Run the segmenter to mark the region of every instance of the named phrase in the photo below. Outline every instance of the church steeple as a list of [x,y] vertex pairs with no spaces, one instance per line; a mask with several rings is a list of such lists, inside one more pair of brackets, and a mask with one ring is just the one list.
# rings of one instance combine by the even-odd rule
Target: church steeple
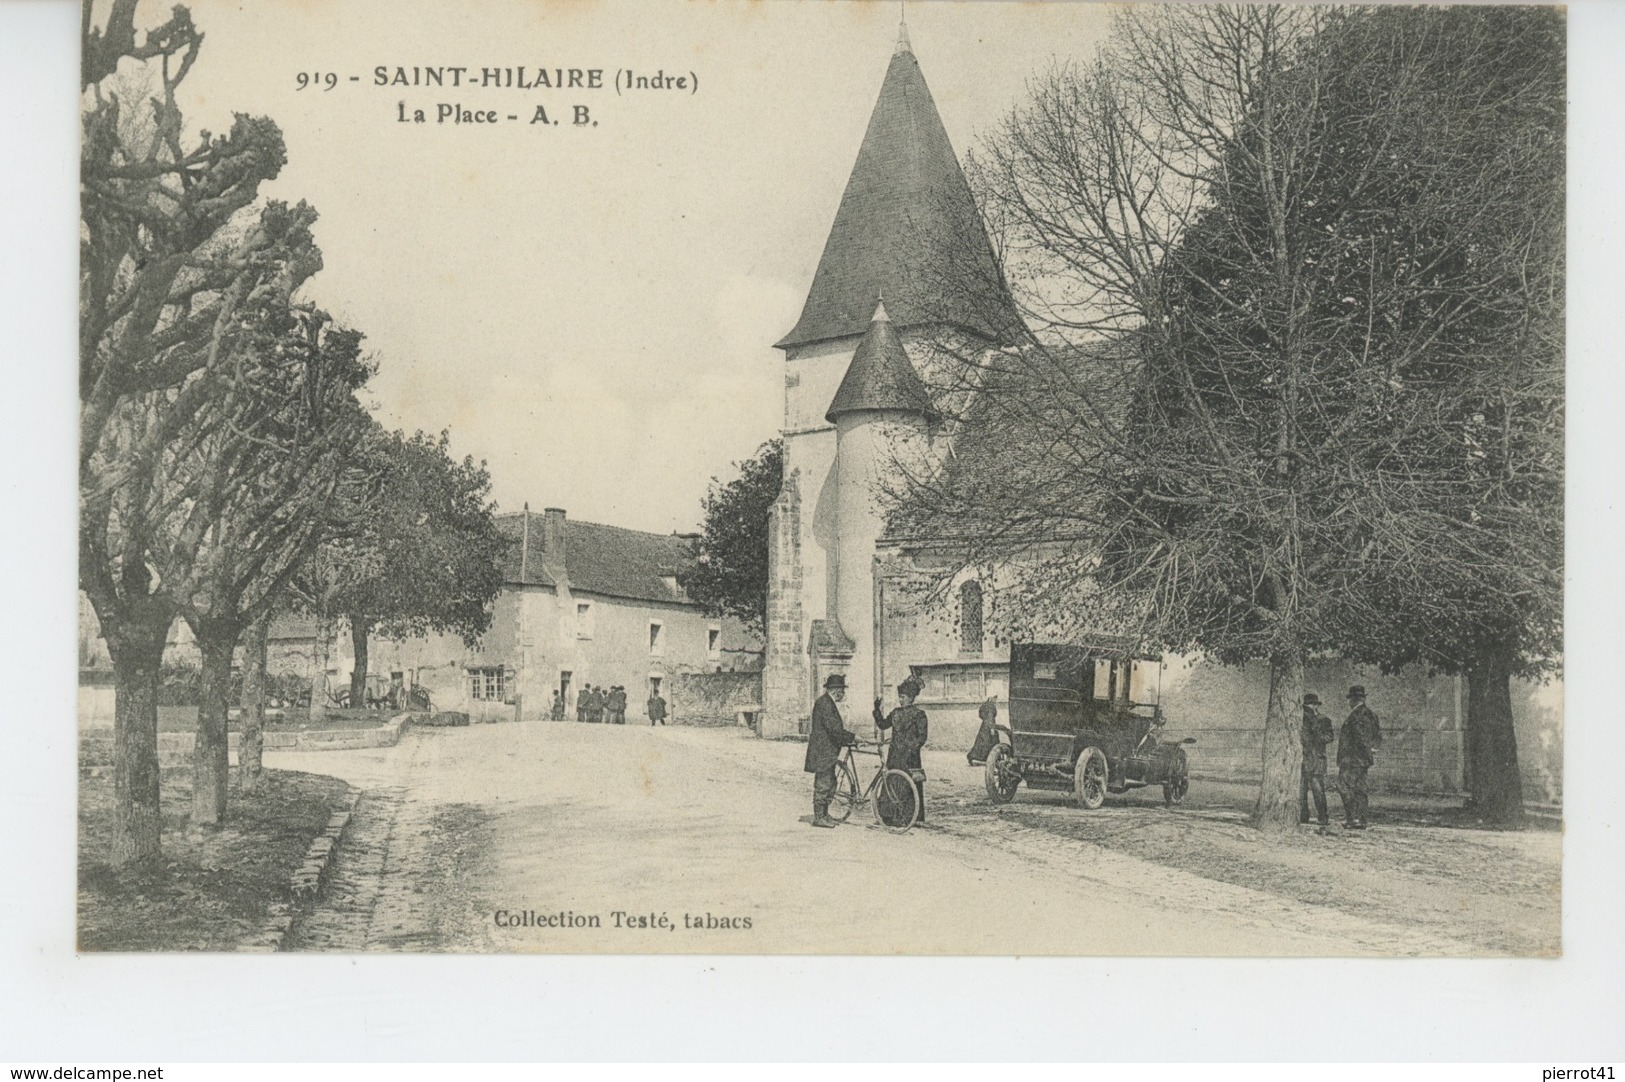
[[906,8],[904,8],[900,15],[898,38],[894,50],[894,55],[906,53],[912,55],[912,49],[907,30],[906,17]]
[[853,168],[797,325],[776,345],[785,348],[865,333],[876,295],[885,294],[892,319],[899,327],[950,325],[973,331],[992,341],[1012,340],[1019,320],[1006,291],[970,191],[911,46],[904,22]]
[[859,344],[845,375],[826,413],[826,420],[833,424],[839,415],[863,411],[904,411],[922,414],[929,420],[936,420],[937,413],[928,392],[912,364],[899,335],[889,318],[883,301],[878,301],[871,322]]

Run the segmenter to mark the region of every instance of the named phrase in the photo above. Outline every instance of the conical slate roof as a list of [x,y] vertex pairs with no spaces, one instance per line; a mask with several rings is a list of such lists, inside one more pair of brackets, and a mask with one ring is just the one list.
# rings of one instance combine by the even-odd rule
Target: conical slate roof
[[[776,345],[781,348],[863,333],[876,296],[885,295],[898,325],[947,324],[973,330],[994,341],[1009,341],[1018,322],[967,184],[906,34],[900,36],[797,326]],[[947,278],[957,283],[951,291],[939,286]]]
[[857,411],[886,410],[906,410],[924,414],[933,420],[937,415],[932,400],[908,356],[899,334],[889,319],[884,304],[876,304],[873,316],[826,414],[826,420],[834,424],[839,414]]

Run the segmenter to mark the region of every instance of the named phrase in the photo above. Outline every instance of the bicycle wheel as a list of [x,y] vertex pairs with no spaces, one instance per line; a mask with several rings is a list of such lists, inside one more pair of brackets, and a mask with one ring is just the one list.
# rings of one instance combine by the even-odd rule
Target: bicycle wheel
[[851,764],[843,760],[836,764],[836,787],[827,813],[835,822],[846,822],[858,801],[858,789],[856,776]]
[[899,770],[886,770],[878,779],[874,796],[875,815],[878,822],[892,832],[904,833],[911,829],[918,819],[920,807],[919,792],[913,780],[907,772]]

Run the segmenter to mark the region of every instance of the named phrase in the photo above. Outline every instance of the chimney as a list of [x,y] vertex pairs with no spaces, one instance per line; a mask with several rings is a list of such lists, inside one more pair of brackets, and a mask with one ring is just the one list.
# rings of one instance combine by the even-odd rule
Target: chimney
[[542,559],[546,565],[553,567],[562,567],[566,562],[566,511],[561,508],[551,507],[544,510],[540,541]]

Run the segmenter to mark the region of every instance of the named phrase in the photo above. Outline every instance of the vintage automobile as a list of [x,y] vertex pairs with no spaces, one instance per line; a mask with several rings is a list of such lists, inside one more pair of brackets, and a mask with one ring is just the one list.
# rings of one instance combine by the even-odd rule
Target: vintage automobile
[[1189,783],[1187,755],[1182,745],[1195,743],[1194,737],[1175,742],[1161,740],[1164,722],[1160,707],[1160,659],[1109,645],[1086,646],[1027,643],[1012,645],[1009,672],[1009,703],[1007,741],[992,749],[985,763],[986,790],[994,803],[1009,803],[1021,783],[1035,789],[1071,791],[1082,808],[1099,809],[1108,794],[1158,784],[1169,807],[1184,799]]

